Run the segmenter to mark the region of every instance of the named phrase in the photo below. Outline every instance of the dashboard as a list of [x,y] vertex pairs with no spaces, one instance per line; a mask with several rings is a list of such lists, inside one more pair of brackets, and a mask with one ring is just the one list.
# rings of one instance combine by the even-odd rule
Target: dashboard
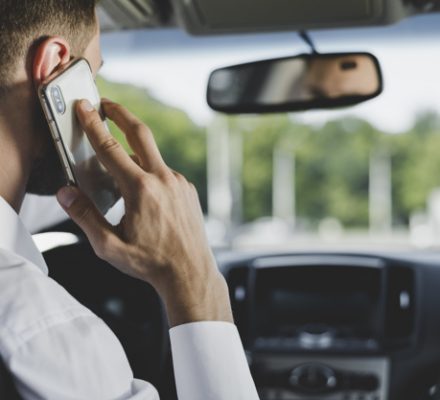
[[222,267],[229,285],[234,314],[260,395],[263,400],[327,399],[332,400],[438,399],[440,390],[440,325],[437,311],[440,294],[440,272],[438,261],[424,257],[351,254],[323,254],[311,253],[250,256],[223,261]]
[[[335,253],[243,254],[234,252],[216,254],[220,268],[228,283],[234,315],[261,400],[440,400],[440,255]],[[44,253],[52,277],[106,322],[116,334],[124,347],[136,377],[150,381],[157,387],[163,400],[177,400],[166,317],[161,301],[151,287],[121,274],[96,257],[86,240],[73,245],[54,249]]]

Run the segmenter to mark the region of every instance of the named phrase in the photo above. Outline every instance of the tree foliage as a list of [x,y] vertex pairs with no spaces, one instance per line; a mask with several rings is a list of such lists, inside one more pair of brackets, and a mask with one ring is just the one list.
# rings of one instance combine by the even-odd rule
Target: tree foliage
[[[234,132],[243,136],[243,221],[250,221],[272,214],[272,195],[273,155],[276,148],[288,149],[295,158],[295,185],[298,217],[312,226],[327,217],[337,218],[345,227],[367,227],[368,220],[369,163],[372,153],[383,148],[390,154],[392,165],[393,209],[394,224],[407,224],[412,213],[425,207],[427,198],[432,190],[440,186],[440,117],[434,113],[427,112],[419,116],[413,127],[407,132],[393,135],[380,131],[366,121],[355,118],[347,118],[332,121],[322,126],[310,126],[299,123],[287,114],[280,115],[245,117],[229,117],[229,125]],[[125,105],[152,129],[164,158],[169,165],[183,174],[197,185],[205,211],[207,198],[206,166],[206,129],[198,126],[182,111],[158,102],[145,90],[128,85],[116,84],[100,79],[99,83],[101,94]],[[128,146],[122,134],[112,125],[111,130],[129,151]]]
[[[198,190],[202,205],[205,210],[207,206],[206,157],[206,139],[205,130],[198,126],[182,111],[164,104],[154,99],[146,90],[130,85],[115,83],[98,78],[97,83],[101,95],[125,106],[151,129],[165,162],[173,169],[185,175],[187,179],[195,184]],[[110,123],[110,130],[129,152],[131,151],[123,133],[120,132],[114,124]]]

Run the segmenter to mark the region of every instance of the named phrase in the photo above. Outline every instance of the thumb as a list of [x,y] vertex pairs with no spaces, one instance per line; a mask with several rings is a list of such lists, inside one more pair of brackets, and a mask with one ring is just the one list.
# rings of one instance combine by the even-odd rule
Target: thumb
[[71,218],[83,231],[87,237],[97,255],[101,258],[106,259],[109,255],[108,253],[112,247],[111,240],[116,240],[117,238],[114,231],[114,227],[110,224],[98,210],[88,197],[81,192],[77,187],[71,186],[67,186],[59,190],[57,194],[57,200]]

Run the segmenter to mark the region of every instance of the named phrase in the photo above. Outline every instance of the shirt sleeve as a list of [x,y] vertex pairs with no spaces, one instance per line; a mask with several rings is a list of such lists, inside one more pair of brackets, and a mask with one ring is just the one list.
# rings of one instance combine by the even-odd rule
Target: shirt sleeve
[[155,388],[147,382],[135,379],[123,349],[116,337],[102,321],[94,315],[77,317],[70,321],[50,327],[29,339],[14,352],[6,362],[15,379],[17,388],[23,398],[27,400],[48,399],[65,400],[69,399],[124,400],[159,400],[159,395]]
[[171,328],[170,333],[177,390],[179,400],[258,400],[259,396],[252,378],[238,331],[234,324],[223,322],[198,322]]

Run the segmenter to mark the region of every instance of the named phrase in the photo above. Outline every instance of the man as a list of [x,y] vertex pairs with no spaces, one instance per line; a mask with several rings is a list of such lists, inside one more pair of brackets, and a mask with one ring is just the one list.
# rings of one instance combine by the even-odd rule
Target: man
[[[56,189],[61,171],[35,90],[42,81],[77,57],[87,57],[95,75],[102,63],[99,45],[99,28],[96,21],[94,0],[0,0],[0,341],[0,356],[14,377],[19,393],[26,399],[158,399],[158,394],[150,384],[134,379],[121,345],[102,321],[82,306],[63,289],[48,277],[46,264],[17,216],[26,191],[39,194],[49,194]],[[62,188],[57,196],[62,206],[84,231],[97,254],[123,272],[150,283],[163,299],[168,314],[178,394],[182,400],[226,400],[258,398],[232,316],[225,281],[218,271],[204,232],[202,215],[196,190],[184,177],[166,167],[149,129],[122,106],[103,100],[104,113],[122,129],[136,154],[135,162],[106,131],[96,110],[86,100],[77,104],[78,117],[100,159],[118,183],[125,201],[126,213],[119,226],[112,227],[77,188]]]

